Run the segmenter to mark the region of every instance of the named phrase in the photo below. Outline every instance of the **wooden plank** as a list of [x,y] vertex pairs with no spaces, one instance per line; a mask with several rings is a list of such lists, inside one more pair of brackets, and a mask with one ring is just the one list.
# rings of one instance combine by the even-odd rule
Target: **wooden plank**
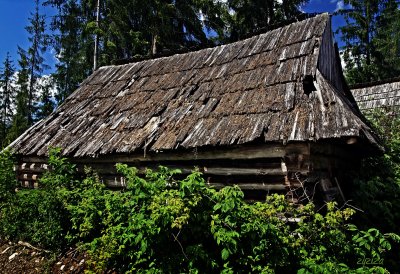
[[[234,146],[230,148],[225,148],[191,149],[176,151],[172,151],[162,152],[164,151],[141,153],[127,154],[101,155],[98,157],[73,158],[71,162],[78,163],[102,163],[106,162],[123,163],[131,163],[135,162],[187,160],[205,160],[230,159],[234,160],[266,158],[276,158],[283,157],[289,153],[309,154],[308,144],[304,143],[292,143],[287,145],[277,144],[270,144],[250,145]],[[42,157],[28,156],[21,156],[21,160],[25,162],[38,163],[46,163],[46,158]]]
[[21,173],[36,173],[41,174],[47,171],[50,171],[47,169],[45,169],[41,167],[27,168],[22,168],[18,167],[18,172]]
[[[221,175],[225,176],[242,175],[258,175],[262,176],[273,175],[271,176],[279,175],[283,176],[286,175],[286,172],[279,168],[248,168],[226,167],[201,167],[200,165],[199,169],[203,174],[208,175]],[[111,164],[109,165],[98,166],[94,165],[92,166],[93,170],[100,174],[117,174],[116,168]],[[166,165],[169,169],[178,169],[184,174],[190,174],[194,169],[195,171],[195,166],[191,167],[188,162],[188,166]],[[144,167],[138,167],[138,174],[144,174],[147,167],[154,170],[158,170],[156,166],[150,166]],[[85,169],[82,167],[78,167],[78,172],[83,173]],[[28,170],[19,170],[22,172],[32,173],[32,171]]]
[[[286,186],[283,184],[267,184],[247,183],[238,183],[234,185],[240,186],[239,187],[243,190],[256,190],[275,191],[282,191],[287,190],[287,186]],[[220,189],[227,186],[233,186],[231,185],[219,183],[212,183],[208,185],[215,187],[215,188]]]
[[37,181],[39,177],[37,175],[33,174],[34,175],[30,174],[20,174],[17,176],[17,180],[20,181],[24,181],[35,182]]
[[231,168],[227,168],[211,167],[209,168],[205,167],[203,173],[207,175],[207,174],[214,175],[223,175],[225,176],[238,175],[282,175],[282,176],[286,175],[286,171],[285,173],[282,169],[265,169],[243,168],[237,168],[233,167]]
[[[257,190],[278,191],[282,191],[288,189],[286,188],[288,187],[283,184],[275,183],[277,184],[269,184],[247,183],[238,183],[234,185],[236,185],[237,185],[243,190]],[[119,177],[117,176],[113,178],[107,177],[109,178],[103,178],[102,180],[105,184],[107,187],[114,188],[121,188],[126,187],[126,183],[123,177]],[[218,189],[222,188],[226,186],[233,186],[233,185],[220,183],[210,183],[207,185],[214,187]]]

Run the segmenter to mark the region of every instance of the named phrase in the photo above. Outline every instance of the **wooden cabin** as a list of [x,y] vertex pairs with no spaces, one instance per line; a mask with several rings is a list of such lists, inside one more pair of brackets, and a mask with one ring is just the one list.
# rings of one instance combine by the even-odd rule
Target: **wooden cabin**
[[348,183],[348,174],[355,169],[362,156],[380,149],[379,143],[358,109],[355,101],[344,80],[331,28],[331,19],[327,13],[288,25],[238,42],[188,53],[122,65],[101,67],[85,80],[77,90],[47,118],[34,125],[10,145],[18,157],[18,176],[24,186],[34,186],[44,168],[49,147],[61,147],[63,155],[68,157],[80,167],[84,165],[92,166],[108,186],[122,186],[125,180],[116,174],[115,163],[126,163],[139,168],[163,166],[178,168],[187,174],[197,166],[203,173],[208,183],[217,187],[238,184],[250,198],[271,191],[288,194],[295,201],[321,193],[326,201],[338,194],[343,198],[343,190]]
[[362,112],[367,112],[372,111],[378,109],[397,115],[400,113],[400,77],[374,82],[355,85],[350,87],[353,95],[359,107]]

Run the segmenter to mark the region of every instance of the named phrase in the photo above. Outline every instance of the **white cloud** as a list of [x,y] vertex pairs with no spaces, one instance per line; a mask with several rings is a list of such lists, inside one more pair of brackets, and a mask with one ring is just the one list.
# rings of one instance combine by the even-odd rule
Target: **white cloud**
[[344,1],[340,0],[342,1],[337,1],[336,6],[335,12],[343,9],[345,5],[344,6]]
[[61,53],[57,53],[57,51],[53,48],[51,48],[50,51],[51,56],[53,60],[52,61],[52,62],[57,63],[61,62],[60,61],[60,58],[62,58],[63,50],[62,48],[60,52]]
[[341,63],[341,64],[343,71],[346,71],[347,67],[346,69],[346,62],[345,64],[343,56],[344,52],[343,51],[339,51],[339,55]]
[[203,13],[202,10],[199,10],[199,19],[202,23],[204,25],[205,18]]
[[43,92],[43,88],[48,87],[50,87],[50,93],[51,97],[54,97],[56,95],[57,89],[56,85],[54,84],[54,80],[51,75],[43,75],[41,78],[37,79],[36,86],[37,84],[36,89],[39,95]]

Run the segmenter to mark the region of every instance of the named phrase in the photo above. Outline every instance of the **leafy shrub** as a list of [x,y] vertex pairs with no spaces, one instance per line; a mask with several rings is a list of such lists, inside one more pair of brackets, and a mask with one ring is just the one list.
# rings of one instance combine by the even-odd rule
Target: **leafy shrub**
[[62,205],[58,199],[47,192],[43,190],[24,190],[16,193],[14,198],[4,205],[1,211],[1,215],[0,228],[1,234],[6,235],[11,239],[27,241],[31,243],[45,248],[56,249],[60,249],[65,242],[64,236],[66,227],[68,227],[68,219],[66,219],[65,212]]
[[[367,229],[373,226],[384,232],[392,231],[400,235],[400,228],[397,223],[400,219],[400,203],[398,202],[400,198],[400,118],[398,114],[392,115],[390,109],[384,110],[377,110],[367,113],[367,117],[371,122],[379,135],[385,147],[385,153],[382,155],[368,158],[363,161],[361,171],[357,176],[350,197],[354,205],[363,210],[363,212],[356,215],[354,221],[361,229]],[[399,245],[395,245],[392,254],[396,254],[391,258],[387,258],[386,263],[395,271],[400,272],[399,256],[400,250]]]
[[[49,163],[54,169],[44,175],[42,183],[44,187],[40,189],[32,190],[24,190],[14,191],[16,183],[14,170],[12,170],[13,162],[12,158],[9,152],[2,153],[1,159],[2,165],[0,169],[1,177],[1,190],[5,189],[8,194],[1,202],[0,221],[0,233],[10,239],[17,240],[23,240],[42,247],[55,250],[60,249],[65,245],[65,236],[69,227],[69,220],[68,213],[64,207],[57,190],[54,186],[55,182],[65,182],[69,179],[66,174],[64,169],[59,169],[52,163],[57,163],[59,158],[56,150],[51,150]],[[70,167],[66,164],[65,166]]]
[[59,156],[59,150],[51,150],[49,161],[53,169],[41,179],[42,189],[15,192],[2,204],[0,224],[1,234],[58,250],[67,240],[70,245],[77,245],[90,255],[89,268],[96,273],[102,273],[107,270],[129,273],[271,273],[277,272],[322,273],[342,272],[357,273],[385,273],[386,255],[400,239],[398,235],[390,233],[384,234],[376,229],[361,230],[349,223],[355,212],[351,209],[338,209],[334,203],[328,203],[324,214],[315,211],[314,205],[294,206],[281,195],[269,195],[264,202],[249,203],[244,200],[243,192],[236,186],[224,188],[218,191],[207,186],[200,172],[195,171],[181,181],[173,178],[181,172],[161,167],[156,171],[147,170],[145,176],[138,176],[137,169],[118,163],[117,170],[125,177],[127,187],[118,191],[106,189],[95,173],[87,168],[85,180],[76,180],[74,176],[75,166]]
[[15,191],[16,185],[17,187],[17,182],[15,172],[13,171],[14,165],[14,161],[11,153],[9,150],[5,150],[0,152],[0,203],[4,202],[9,199],[9,198]]
[[100,186],[98,180],[87,181],[94,185],[80,192],[81,201],[74,205],[68,207],[73,217],[73,225],[83,248],[90,253],[92,270],[100,273],[108,268],[130,273],[173,273],[177,272],[200,273],[264,273],[301,271],[305,273],[315,272],[326,273],[343,270],[364,273],[386,272],[382,265],[369,266],[358,264],[359,258],[370,258],[379,263],[383,262],[386,252],[391,249],[390,241],[399,242],[399,236],[392,234],[382,234],[378,230],[360,231],[355,226],[348,223],[354,211],[350,209],[337,209],[334,203],[327,204],[327,214],[316,213],[312,203],[302,207],[296,207],[286,201],[285,196],[277,195],[268,196],[266,201],[250,204],[244,201],[242,191],[237,187],[226,187],[218,191],[207,187],[200,173],[195,171],[184,180],[176,181],[172,177],[179,171],[172,171],[162,168],[156,172],[148,170],[145,178],[137,177],[137,169],[118,164],[118,170],[127,178],[127,190],[111,191]]

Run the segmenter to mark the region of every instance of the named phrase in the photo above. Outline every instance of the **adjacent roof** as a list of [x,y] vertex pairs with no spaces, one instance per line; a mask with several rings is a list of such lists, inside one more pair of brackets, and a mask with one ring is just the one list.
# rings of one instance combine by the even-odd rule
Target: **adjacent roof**
[[[211,146],[225,146],[255,142],[278,142],[303,141],[354,136],[366,137],[372,142],[376,142],[370,133],[370,128],[365,124],[352,104],[354,99],[341,89],[342,85],[329,81],[336,75],[332,69],[339,62],[331,56],[334,52],[329,14],[323,14],[239,42],[198,51],[124,65],[102,67],[90,76],[52,115],[33,126],[11,145],[17,154],[32,155],[46,155],[49,146],[62,148],[65,155],[77,157],[102,155],[113,153],[130,153],[140,150],[154,151]],[[324,63],[327,58],[322,74],[319,69]]]
[[355,99],[357,102],[360,109],[366,111],[384,107],[389,108],[396,108],[400,107],[400,77],[382,81],[363,84],[352,86],[351,90]]

